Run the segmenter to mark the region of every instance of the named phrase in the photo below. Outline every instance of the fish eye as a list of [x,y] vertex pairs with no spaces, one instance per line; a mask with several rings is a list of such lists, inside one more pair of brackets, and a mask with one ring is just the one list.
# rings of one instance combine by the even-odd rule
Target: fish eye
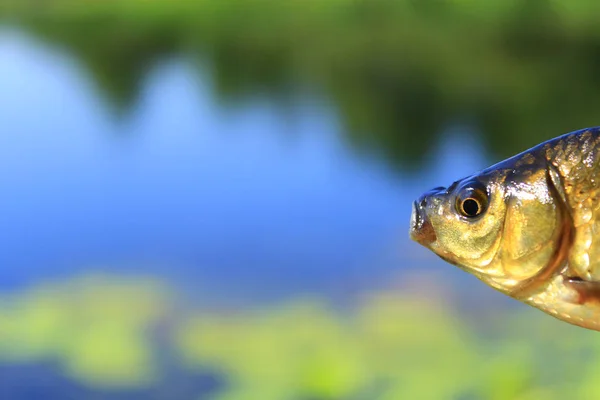
[[462,189],[456,198],[456,209],[461,215],[467,218],[474,218],[479,216],[487,209],[488,203],[488,197],[485,189],[479,185],[472,186],[468,186]]

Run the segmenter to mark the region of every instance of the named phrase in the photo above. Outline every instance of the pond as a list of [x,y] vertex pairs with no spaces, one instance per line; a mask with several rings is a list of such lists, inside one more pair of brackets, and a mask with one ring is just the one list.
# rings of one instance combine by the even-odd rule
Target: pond
[[[551,381],[565,369],[537,368],[552,356],[580,367],[577,351],[549,346],[572,328],[495,292],[408,239],[411,204],[423,191],[455,180],[498,161],[499,154],[489,152],[489,138],[467,119],[451,118],[433,136],[417,128],[384,131],[381,147],[369,144],[370,127],[360,116],[344,113],[333,95],[310,84],[281,96],[257,89],[225,101],[210,57],[189,57],[183,52],[146,64],[133,101],[125,108],[115,99],[100,73],[62,45],[8,24],[0,32],[0,186],[3,190],[0,199],[0,265],[0,387],[10,398],[82,398],[145,398],[309,399],[392,398],[440,398],[487,398],[502,388],[509,398],[527,387],[535,394],[539,383]],[[589,332],[577,331],[579,347],[592,354]],[[519,329],[519,321],[530,319],[536,323],[528,333]],[[361,120],[350,133],[347,120]],[[488,364],[491,347],[499,351]],[[427,126],[427,106],[420,120]],[[506,314],[511,305],[520,312]],[[120,60],[101,60],[107,66]],[[471,378],[482,373],[488,380]],[[522,369],[512,368],[515,358]]]
[[489,163],[475,136],[466,129],[450,128],[424,170],[404,172],[392,169],[376,153],[359,153],[342,141],[338,119],[325,98],[303,95],[286,104],[258,96],[235,106],[223,106],[213,99],[209,74],[196,74],[184,59],[172,59],[150,72],[135,110],[123,117],[114,116],[101,99],[87,75],[69,55],[16,31],[3,31],[0,41],[0,110],[5,131],[0,144],[0,182],[4,190],[0,259],[6,267],[1,285],[11,288],[58,276],[78,273],[87,268],[155,273],[197,291],[230,300],[248,300],[310,292],[332,295],[390,278],[406,269],[417,267],[424,257],[435,262],[407,238],[411,202],[424,190],[473,172]]

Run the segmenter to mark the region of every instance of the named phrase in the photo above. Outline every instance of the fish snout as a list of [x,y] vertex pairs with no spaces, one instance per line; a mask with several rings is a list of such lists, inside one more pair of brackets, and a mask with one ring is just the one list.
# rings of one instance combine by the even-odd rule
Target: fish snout
[[427,207],[428,203],[427,196],[423,195],[417,201],[413,202],[410,225],[410,235],[411,239],[427,247],[437,239],[434,229],[427,215]]

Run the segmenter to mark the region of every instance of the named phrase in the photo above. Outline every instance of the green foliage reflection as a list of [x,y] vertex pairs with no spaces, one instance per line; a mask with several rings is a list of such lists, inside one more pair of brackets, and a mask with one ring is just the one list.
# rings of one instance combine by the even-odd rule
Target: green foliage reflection
[[392,0],[336,0],[282,1],[260,0],[144,1],[139,0],[83,2],[60,0],[42,6],[26,2],[5,6],[5,15],[41,38],[71,51],[93,74],[102,89],[116,106],[125,110],[136,103],[145,74],[157,63],[177,54],[211,62],[217,95],[226,101],[264,93],[279,97],[310,90],[325,94],[337,108],[345,124],[348,141],[361,149],[372,148],[385,153],[390,161],[404,167],[418,166],[446,126],[456,123],[474,125],[495,158],[503,157],[564,132],[598,124],[596,111],[600,105],[600,82],[597,72],[600,67],[600,37],[597,33],[597,3],[592,1],[565,2],[552,0],[493,0],[482,2],[447,0],[434,1]]

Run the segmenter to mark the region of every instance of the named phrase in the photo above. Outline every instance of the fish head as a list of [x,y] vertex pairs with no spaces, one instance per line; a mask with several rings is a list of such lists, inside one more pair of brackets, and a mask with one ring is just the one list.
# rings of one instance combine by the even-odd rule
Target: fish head
[[489,168],[477,174],[466,177],[447,187],[437,187],[425,193],[413,203],[410,230],[411,238],[432,251],[446,261],[467,271],[498,290],[515,297],[521,288],[535,280],[554,263],[560,252],[564,225],[564,216],[560,197],[557,193],[546,169],[534,163],[517,169],[514,159],[507,163]]

